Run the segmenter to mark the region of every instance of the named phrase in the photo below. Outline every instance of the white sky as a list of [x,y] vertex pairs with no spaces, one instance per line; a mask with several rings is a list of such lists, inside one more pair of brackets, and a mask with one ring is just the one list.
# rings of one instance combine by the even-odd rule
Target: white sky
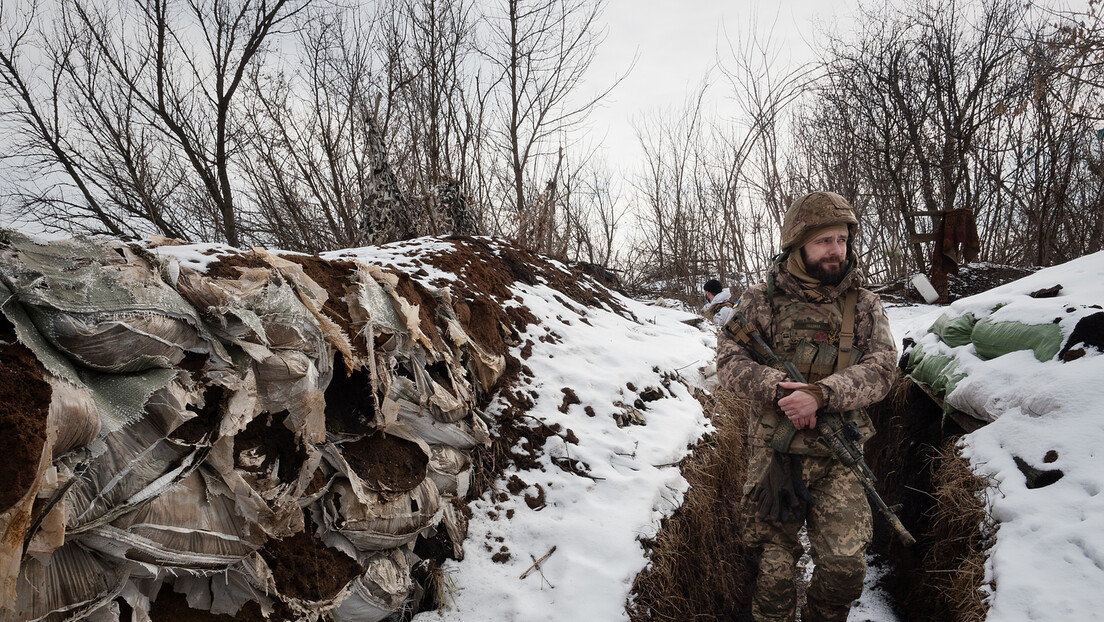
[[591,117],[592,139],[603,144],[610,164],[615,167],[635,164],[641,157],[631,120],[656,109],[678,108],[698,89],[718,59],[718,48],[725,55],[725,34],[734,41],[746,36],[753,24],[761,40],[773,39],[771,48],[779,51],[778,63],[783,66],[813,59],[814,24],[848,19],[856,0],[790,0],[735,2],[728,0],[608,0],[602,17],[609,33],[597,53],[590,78],[592,91],[609,84],[636,62],[631,72]]

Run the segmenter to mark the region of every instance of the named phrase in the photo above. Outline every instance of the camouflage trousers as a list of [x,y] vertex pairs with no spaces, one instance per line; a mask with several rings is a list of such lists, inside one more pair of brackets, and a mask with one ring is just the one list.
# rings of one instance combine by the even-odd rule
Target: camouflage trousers
[[796,606],[795,566],[803,551],[799,536],[800,527],[807,526],[815,569],[807,590],[803,622],[845,622],[853,601],[861,595],[866,571],[865,550],[872,534],[872,514],[862,486],[853,473],[833,458],[801,455],[797,457],[803,480],[815,500],[802,521],[794,517],[783,523],[758,518],[754,505],[749,502],[750,490],[766,471],[772,458],[770,447],[753,447],[742,502],[745,542],[759,552],[759,570],[752,601],[752,617],[758,622],[780,622],[793,620]]

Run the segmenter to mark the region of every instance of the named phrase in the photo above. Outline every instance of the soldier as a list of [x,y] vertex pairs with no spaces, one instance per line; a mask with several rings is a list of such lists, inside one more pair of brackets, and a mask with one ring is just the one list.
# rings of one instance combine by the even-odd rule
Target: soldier
[[755,621],[793,620],[796,606],[795,571],[802,549],[798,533],[806,525],[816,568],[808,587],[803,622],[846,621],[853,600],[860,596],[866,571],[865,550],[872,533],[871,511],[859,479],[817,440],[816,417],[839,416],[858,425],[864,443],[874,431],[862,408],[885,398],[896,376],[896,349],[879,296],[862,288],[853,244],[858,222],[851,206],[839,194],[815,191],[794,201],[785,215],[782,231],[782,250],[764,283],[748,288],[736,305],[782,359],[793,361],[810,384],[790,382],[783,371],[756,363],[748,351],[723,333],[718,338],[717,372],[722,386],[753,401],[749,428],[750,460],[742,501],[745,541],[759,553],[759,571],[751,605]]
[[702,308],[702,316],[718,325],[723,326],[728,317],[735,302],[732,295],[733,288],[724,288],[718,279],[710,279],[703,285],[703,292],[708,301]]

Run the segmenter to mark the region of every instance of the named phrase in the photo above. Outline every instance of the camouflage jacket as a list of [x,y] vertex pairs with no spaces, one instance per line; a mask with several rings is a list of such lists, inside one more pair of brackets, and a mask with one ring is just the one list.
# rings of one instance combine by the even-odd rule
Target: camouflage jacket
[[[777,265],[774,269],[775,284],[773,306],[769,298],[767,284],[761,283],[745,291],[737,306],[771,346],[777,355],[785,360],[793,360],[801,341],[837,343],[844,300],[849,289],[859,285],[859,275],[853,270],[835,288],[804,289],[796,278]],[[897,352],[888,321],[878,295],[859,287],[856,306],[854,347],[862,355],[839,373],[834,373],[834,367],[826,373],[807,376],[821,386],[825,399],[824,411],[844,413],[845,418],[855,419],[864,433],[864,440],[874,433],[870,421],[860,409],[883,399],[887,395],[896,377]],[[753,412],[749,426],[749,435],[752,446],[767,446],[782,415],[776,402],[785,394],[777,384],[788,379],[784,371],[756,363],[747,350],[735,342],[722,331],[718,336],[717,367],[721,386],[752,401]],[[816,441],[816,431],[802,430],[790,446],[793,453],[827,454]],[[814,316],[817,321],[801,322],[802,314]],[[835,324],[826,330],[819,330],[821,322]],[[801,330],[807,325],[814,326],[814,330]]]

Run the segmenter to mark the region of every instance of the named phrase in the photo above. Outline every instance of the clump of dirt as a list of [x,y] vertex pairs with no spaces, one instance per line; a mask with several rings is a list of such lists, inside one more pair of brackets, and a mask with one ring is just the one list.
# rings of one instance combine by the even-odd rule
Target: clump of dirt
[[739,505],[745,480],[748,455],[746,433],[750,403],[722,389],[710,395],[701,392],[697,395],[716,431],[699,441],[692,454],[681,463],[681,470],[689,485],[683,504],[663,523],[655,539],[643,541],[651,563],[634,580],[628,612],[633,622],[700,620],[748,620],[750,613],[750,599],[755,572],[753,556],[741,539]]
[[370,370],[362,369],[349,373],[341,356],[335,356],[332,378],[325,391],[325,418],[327,430],[337,433],[356,434],[366,433],[373,429],[375,408]]
[[347,584],[361,574],[362,570],[357,562],[342,552],[327,546],[314,535],[315,527],[308,513],[305,517],[306,526],[304,531],[282,540],[270,540],[259,552],[272,571],[277,589],[282,596],[308,601],[322,601],[333,597]]
[[240,253],[219,253],[219,259],[208,264],[205,276],[215,279],[238,280],[243,273],[237,268],[260,268],[272,270],[272,268],[264,259],[254,252],[242,252]]
[[46,438],[46,426],[52,392],[49,385],[44,379],[36,358],[30,350],[18,342],[12,324],[0,315],[0,454],[5,457],[0,463],[0,512],[7,510],[29,492],[38,471],[38,465]]
[[528,484],[523,481],[516,475],[511,475],[507,483],[507,488],[513,495],[517,495],[527,488],[528,488]]
[[542,508],[546,505],[546,493],[542,486],[538,483],[533,485],[537,491],[536,495],[525,494],[524,499],[527,506],[531,509],[536,510]]
[[564,395],[562,403],[557,409],[562,413],[567,413],[570,406],[574,404],[580,404],[581,402],[574,390],[568,387],[564,387],[560,390]]
[[342,445],[342,454],[352,468],[371,490],[405,492],[413,489],[425,479],[429,458],[419,445],[411,441],[377,431],[358,441]]
[[526,307],[522,306],[512,306],[506,308],[506,315],[510,318],[512,325],[517,332],[522,332],[526,330],[527,326],[540,324],[540,320]]
[[296,479],[306,459],[306,452],[296,441],[294,433],[283,424],[288,414],[286,410],[278,413],[261,413],[252,420],[245,429],[234,436],[235,467],[248,472],[260,473],[267,472],[275,462],[279,461],[277,472],[279,480],[283,482],[290,482]]

